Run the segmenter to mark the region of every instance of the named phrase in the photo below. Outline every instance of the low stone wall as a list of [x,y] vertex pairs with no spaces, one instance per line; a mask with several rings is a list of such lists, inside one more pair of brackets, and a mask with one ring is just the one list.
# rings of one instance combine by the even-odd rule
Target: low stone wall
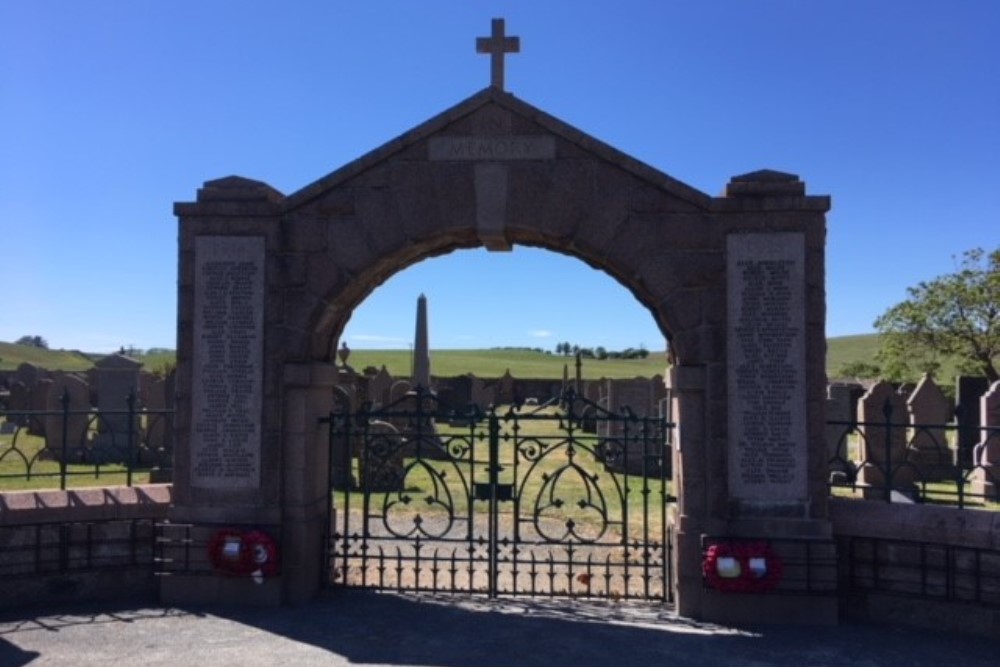
[[830,499],[830,511],[834,534],[838,542],[842,592],[841,616],[851,621],[911,625],[936,630],[1000,637],[1000,512],[905,504]]
[[150,485],[137,487],[78,489],[66,491],[7,492],[0,495],[0,607],[19,607],[62,601],[125,599],[156,601],[159,581],[154,573],[155,524],[166,518],[172,492],[171,485]]

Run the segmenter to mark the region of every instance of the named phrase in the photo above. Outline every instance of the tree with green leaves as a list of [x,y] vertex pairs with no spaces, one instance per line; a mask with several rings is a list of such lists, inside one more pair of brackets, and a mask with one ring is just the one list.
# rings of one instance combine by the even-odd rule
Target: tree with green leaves
[[26,335],[19,338],[16,342],[17,345],[35,347],[41,349],[48,349],[48,343],[44,337],[37,335]]
[[882,345],[878,357],[885,375],[890,379],[907,379],[923,373],[936,371],[943,358],[956,358],[960,372],[986,376],[991,383],[1000,379],[1000,248],[988,253],[980,249],[969,250],[963,254],[957,271],[908,288],[908,299],[892,307],[873,323],[882,335]]

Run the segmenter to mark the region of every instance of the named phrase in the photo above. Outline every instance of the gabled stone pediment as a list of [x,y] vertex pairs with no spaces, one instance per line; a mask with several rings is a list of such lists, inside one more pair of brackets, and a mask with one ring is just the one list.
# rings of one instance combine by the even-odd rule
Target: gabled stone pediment
[[133,370],[141,368],[143,364],[140,362],[126,355],[118,353],[114,353],[104,357],[94,363],[95,368],[103,369],[110,369]]
[[[435,147],[434,140],[455,140],[464,137],[474,141],[487,137],[501,139],[505,137],[514,139],[551,137],[552,147],[544,146],[541,151],[553,150],[551,157],[581,159],[588,157],[612,164],[655,187],[699,208],[706,208],[711,200],[710,196],[643,163],[506,92],[493,88],[486,88],[460,103],[363,156],[290,195],[284,202],[284,211],[296,209],[389,160],[425,160],[448,159],[439,144]],[[540,153],[530,153],[498,155],[499,160],[539,159]],[[489,161],[491,155],[480,155],[480,160]],[[510,150],[516,152],[520,148],[512,143]],[[456,156],[460,161],[474,156]]]

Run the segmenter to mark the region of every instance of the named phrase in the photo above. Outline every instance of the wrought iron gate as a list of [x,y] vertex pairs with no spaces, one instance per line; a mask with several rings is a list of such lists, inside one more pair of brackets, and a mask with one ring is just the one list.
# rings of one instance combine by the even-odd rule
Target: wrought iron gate
[[327,550],[329,585],[415,591],[484,593],[492,597],[514,595],[632,598],[672,601],[671,541],[666,516],[671,501],[669,425],[666,419],[611,413],[571,393],[548,405],[460,411],[442,409],[436,398],[419,388],[386,408],[330,413],[332,515]]

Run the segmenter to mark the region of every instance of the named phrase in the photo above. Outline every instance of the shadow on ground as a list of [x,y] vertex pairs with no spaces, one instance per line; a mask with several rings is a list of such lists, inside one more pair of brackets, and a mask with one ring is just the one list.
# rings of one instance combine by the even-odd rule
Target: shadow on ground
[[49,610],[18,619],[0,614],[0,664],[21,667],[40,657],[40,664],[57,664],[64,653],[75,665],[104,664],[111,659],[141,658],[146,665],[173,664],[309,665],[316,664],[433,665],[443,667],[548,667],[554,664],[587,667],[652,664],[753,666],[796,665],[868,667],[882,665],[927,665],[958,664],[964,667],[996,665],[1000,642],[890,627],[852,626],[813,628],[784,626],[743,631],[679,619],[661,607],[564,601],[494,601],[343,591],[301,608],[78,609],[66,611]]

